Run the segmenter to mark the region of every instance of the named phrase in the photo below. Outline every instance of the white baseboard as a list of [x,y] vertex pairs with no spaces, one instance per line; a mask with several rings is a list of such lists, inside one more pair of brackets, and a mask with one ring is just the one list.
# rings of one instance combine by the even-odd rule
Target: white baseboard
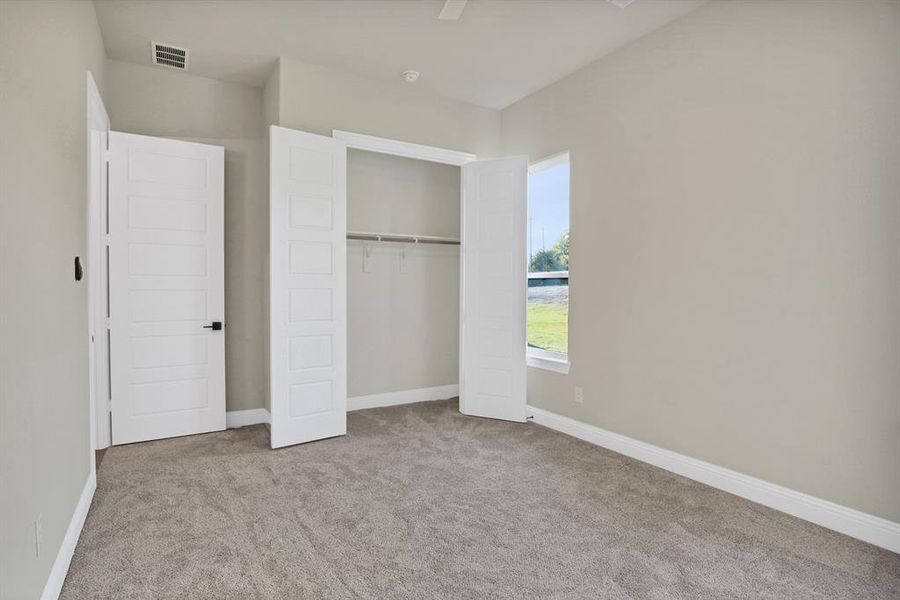
[[41,596],[42,600],[56,600],[59,596],[72,558],[86,518],[89,510],[96,486],[96,472],[92,470],[86,482],[67,529],[50,572]]
[[447,385],[427,388],[414,389],[378,394],[352,397],[348,398],[348,411],[407,404],[418,402],[439,400],[452,398],[459,395],[459,388],[458,384]]
[[[459,385],[449,385],[362,396],[348,398],[348,411],[428,401],[446,399],[458,396],[459,392]],[[269,411],[263,408],[242,410],[226,412],[226,428],[230,429],[259,424],[271,424],[271,416]]]
[[271,419],[269,411],[263,408],[250,409],[235,411],[230,411],[226,412],[226,429],[232,429],[251,425],[262,424],[271,424]]
[[900,553],[900,524],[803,493],[674,452],[547,411],[529,406],[528,410],[536,423],[697,481],[883,548]]

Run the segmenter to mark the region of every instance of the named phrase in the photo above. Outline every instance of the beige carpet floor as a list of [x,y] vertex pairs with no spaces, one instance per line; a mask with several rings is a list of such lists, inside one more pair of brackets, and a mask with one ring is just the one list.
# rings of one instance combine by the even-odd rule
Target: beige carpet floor
[[263,426],[111,448],[103,460],[96,493],[62,593],[62,599],[115,599],[487,598],[900,598],[900,556],[544,428],[461,416],[454,400],[350,413],[347,436],[274,451],[268,449],[268,430]]

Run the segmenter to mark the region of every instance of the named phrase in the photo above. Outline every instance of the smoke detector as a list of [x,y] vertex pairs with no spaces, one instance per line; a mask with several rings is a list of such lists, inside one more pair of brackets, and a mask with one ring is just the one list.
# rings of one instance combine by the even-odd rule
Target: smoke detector
[[168,44],[162,44],[155,42],[151,42],[151,52],[153,64],[180,70],[187,70],[188,60],[188,51],[189,50]]
[[411,70],[404,70],[401,74],[405,81],[409,83],[413,83],[417,81],[420,75],[419,71]]
[[611,4],[619,8],[625,8],[631,4],[636,0],[606,0]]

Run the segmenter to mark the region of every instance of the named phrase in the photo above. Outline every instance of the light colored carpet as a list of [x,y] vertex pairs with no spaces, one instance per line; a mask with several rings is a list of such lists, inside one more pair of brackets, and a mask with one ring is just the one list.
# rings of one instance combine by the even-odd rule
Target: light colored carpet
[[227,599],[364,598],[900,598],[900,556],[541,427],[460,416],[454,400],[350,413],[347,436],[274,451],[268,449],[268,429],[258,426],[204,435],[111,448],[102,463],[97,491],[62,593],[62,599],[143,598]]

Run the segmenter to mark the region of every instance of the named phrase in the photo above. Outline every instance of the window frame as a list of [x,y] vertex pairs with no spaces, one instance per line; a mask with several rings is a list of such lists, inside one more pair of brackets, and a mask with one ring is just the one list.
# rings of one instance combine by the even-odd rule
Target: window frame
[[[526,362],[528,366],[568,375],[571,365],[571,354],[567,343],[567,353],[562,353],[528,346],[526,341]],[[571,161],[570,152],[566,150],[529,163],[528,168],[528,175],[562,164],[567,164],[569,168],[569,187],[568,192],[569,214],[569,230],[571,234],[571,205],[572,201],[571,186]],[[564,271],[542,272],[527,272],[527,279],[552,278],[569,280],[569,270]],[[526,201],[529,213],[531,208],[530,199],[526,192]],[[567,316],[567,335],[570,321]],[[526,315],[526,332],[527,330],[527,313]]]

